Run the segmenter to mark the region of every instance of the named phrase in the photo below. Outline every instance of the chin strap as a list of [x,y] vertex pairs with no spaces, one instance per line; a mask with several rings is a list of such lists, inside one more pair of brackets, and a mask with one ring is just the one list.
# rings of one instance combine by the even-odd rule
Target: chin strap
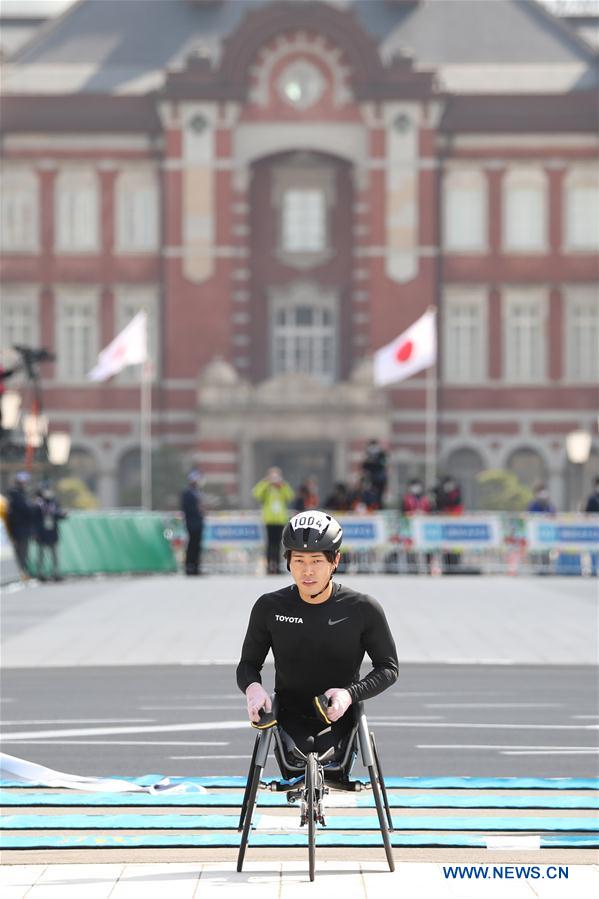
[[315,594],[310,595],[310,598],[315,598],[322,594],[325,590],[326,591],[329,586],[336,571],[336,567],[331,574],[329,580],[325,586],[320,591]]

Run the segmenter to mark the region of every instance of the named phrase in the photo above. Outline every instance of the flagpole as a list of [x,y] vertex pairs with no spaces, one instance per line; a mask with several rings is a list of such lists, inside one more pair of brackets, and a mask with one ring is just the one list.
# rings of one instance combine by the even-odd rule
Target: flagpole
[[144,510],[152,510],[152,443],[151,428],[152,406],[151,373],[151,361],[147,359],[141,366],[141,383],[140,398],[141,402],[140,415],[141,478],[141,505]]
[[425,481],[427,489],[431,489],[435,485],[437,477],[437,367],[436,363],[427,369],[426,378],[426,419],[425,442]]

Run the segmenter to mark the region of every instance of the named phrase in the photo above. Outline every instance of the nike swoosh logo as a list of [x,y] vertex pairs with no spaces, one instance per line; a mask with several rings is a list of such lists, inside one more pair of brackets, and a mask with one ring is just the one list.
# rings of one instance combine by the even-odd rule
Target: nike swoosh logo
[[329,618],[328,624],[330,625],[334,625],[343,621],[348,620],[348,617],[344,617],[346,618],[339,619],[334,621]]

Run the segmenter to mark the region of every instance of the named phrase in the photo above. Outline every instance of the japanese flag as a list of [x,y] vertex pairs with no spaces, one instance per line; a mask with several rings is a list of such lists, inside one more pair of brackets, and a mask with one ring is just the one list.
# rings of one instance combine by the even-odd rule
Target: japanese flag
[[405,379],[435,364],[437,351],[435,309],[430,309],[403,333],[390,343],[376,351],[374,358],[374,381],[377,386],[385,386]]
[[113,376],[129,365],[141,364],[147,360],[147,312],[140,311],[130,322],[99,355],[96,365],[88,374],[88,379],[94,381],[103,381]]

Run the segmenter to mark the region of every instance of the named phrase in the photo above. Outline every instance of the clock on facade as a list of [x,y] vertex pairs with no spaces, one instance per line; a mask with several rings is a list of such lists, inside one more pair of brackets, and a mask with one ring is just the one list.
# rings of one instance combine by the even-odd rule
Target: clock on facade
[[323,94],[325,87],[325,81],[319,69],[311,63],[305,60],[297,60],[285,68],[279,80],[279,90],[284,100],[293,107],[300,109],[306,108],[317,102]]

